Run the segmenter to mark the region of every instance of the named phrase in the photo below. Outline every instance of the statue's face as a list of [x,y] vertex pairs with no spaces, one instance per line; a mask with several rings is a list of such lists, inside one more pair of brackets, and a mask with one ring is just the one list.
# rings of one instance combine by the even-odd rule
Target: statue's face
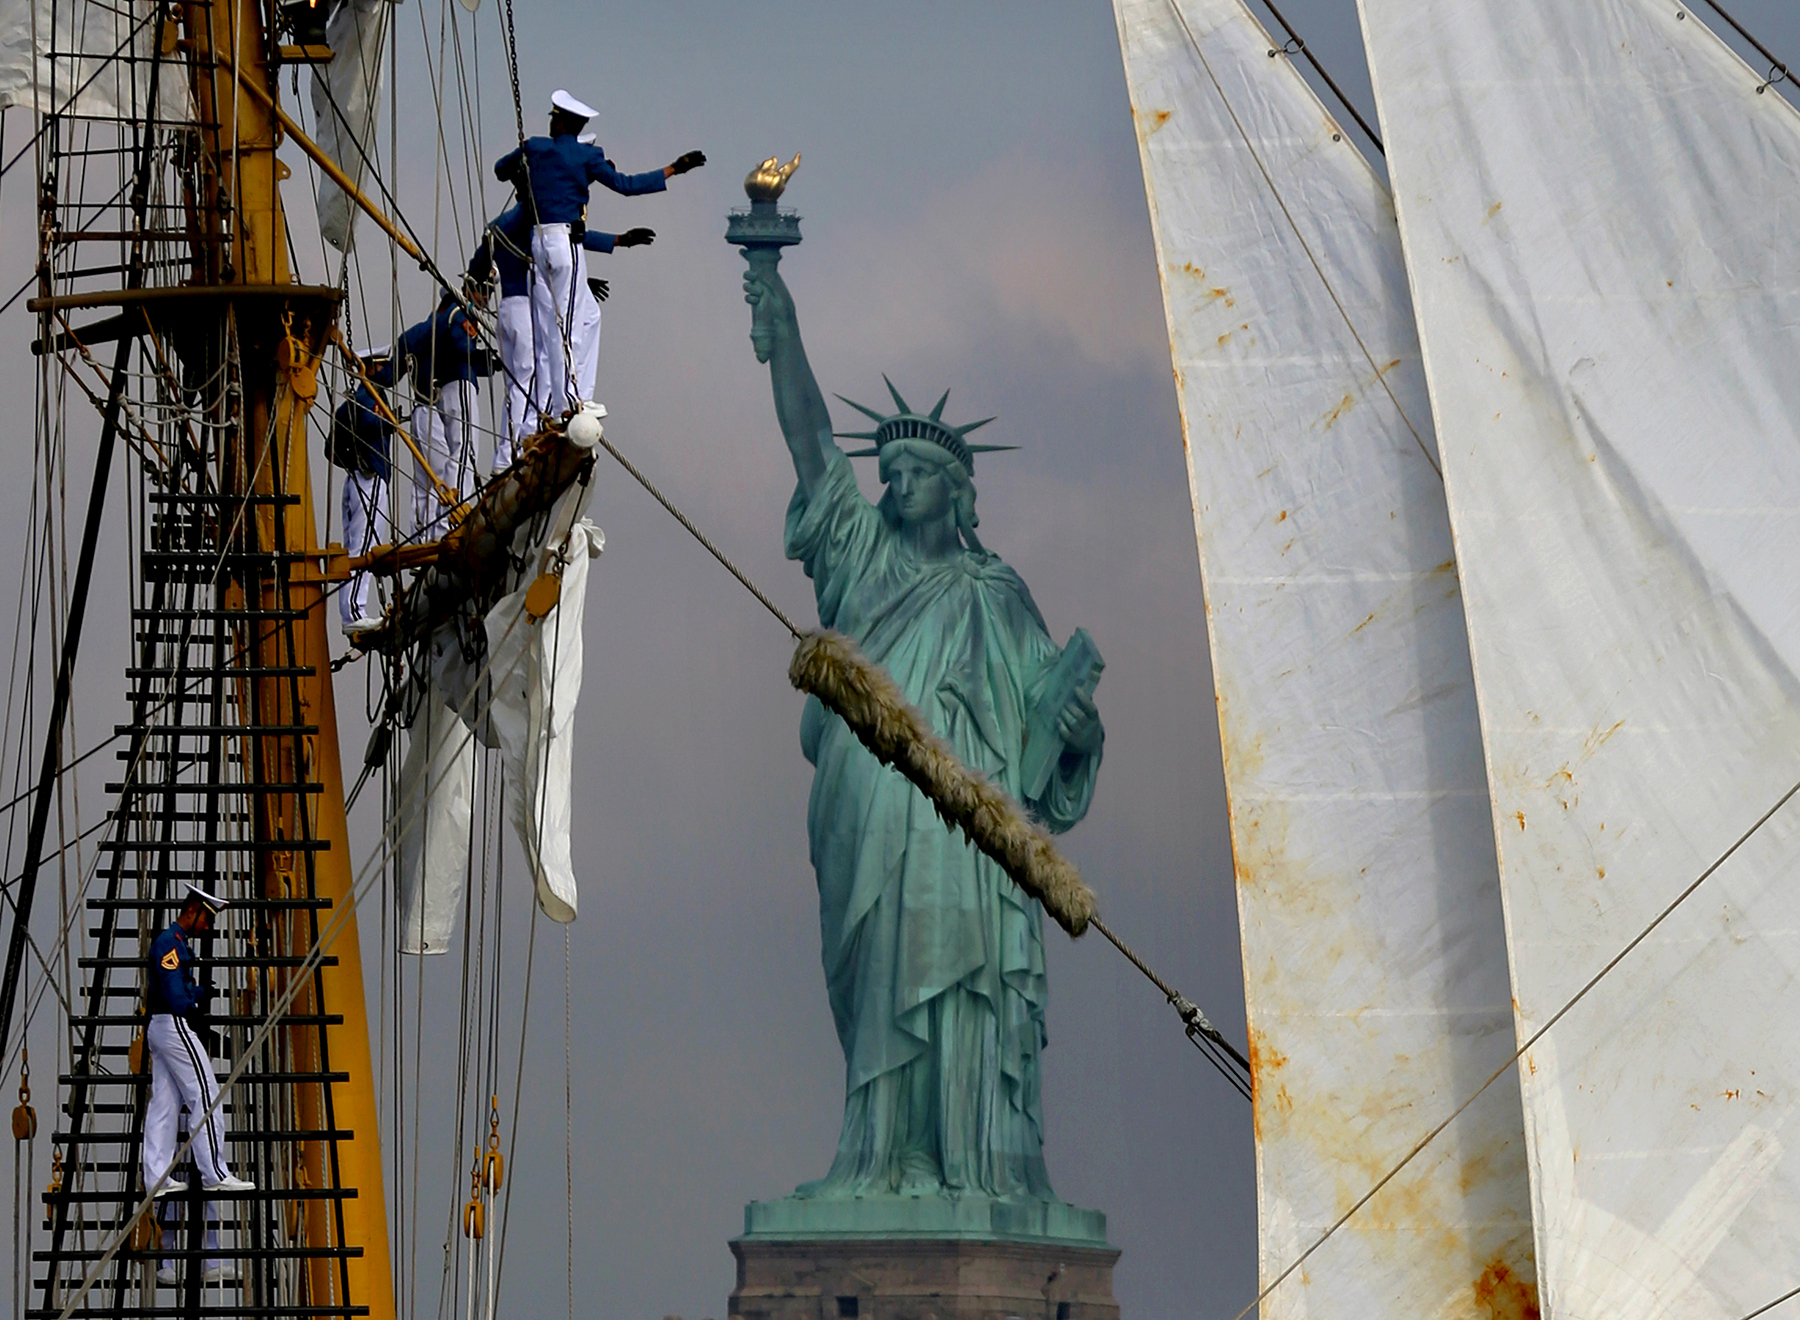
[[952,483],[941,465],[910,453],[900,453],[889,461],[887,480],[902,524],[910,526],[934,523],[953,515],[953,494]]

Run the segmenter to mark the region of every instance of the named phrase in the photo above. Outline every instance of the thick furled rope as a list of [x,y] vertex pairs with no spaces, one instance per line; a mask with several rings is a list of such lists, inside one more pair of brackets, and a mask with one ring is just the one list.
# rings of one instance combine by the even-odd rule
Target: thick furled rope
[[925,794],[942,820],[963,832],[1046,910],[1071,936],[1081,936],[1096,914],[1096,898],[1073,864],[1061,855],[1048,831],[1028,817],[1016,801],[993,781],[965,766],[925,719],[906,699],[887,671],[864,656],[851,639],[836,631],[824,630],[803,635],[788,670],[793,686],[816,697],[846,723],[877,760],[896,769]]

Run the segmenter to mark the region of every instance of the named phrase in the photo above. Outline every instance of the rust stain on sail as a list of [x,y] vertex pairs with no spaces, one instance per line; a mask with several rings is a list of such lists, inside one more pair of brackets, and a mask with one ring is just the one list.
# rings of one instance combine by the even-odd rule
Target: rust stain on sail
[[1536,1283],[1521,1276],[1505,1260],[1497,1258],[1490,1262],[1473,1285],[1474,1297],[1477,1306],[1485,1309],[1476,1313],[1492,1320],[1541,1320]]

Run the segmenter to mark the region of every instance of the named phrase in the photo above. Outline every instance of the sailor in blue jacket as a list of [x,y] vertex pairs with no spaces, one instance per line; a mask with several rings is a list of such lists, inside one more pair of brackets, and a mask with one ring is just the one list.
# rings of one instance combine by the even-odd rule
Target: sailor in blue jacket
[[229,1173],[224,1148],[225,1116],[217,1106],[218,1086],[207,1047],[185,1019],[204,1009],[209,994],[195,981],[189,938],[208,933],[223,901],[189,884],[187,900],[175,922],[151,942],[148,967],[147,1002],[150,1017],[145,1036],[151,1059],[152,1084],[144,1121],[142,1173],[146,1189],[158,1197],[186,1189],[186,1183],[169,1177],[177,1142],[177,1126],[181,1110],[186,1109],[194,1131],[193,1159],[207,1191],[253,1191],[254,1185]]
[[[393,425],[387,420],[393,406],[384,396],[378,405],[375,391],[394,384],[394,363],[385,346],[359,354],[367,383],[360,381],[334,412],[327,457],[345,472],[342,499],[344,545],[351,555],[365,555],[376,545],[394,541],[389,506]],[[370,607],[371,575],[365,570],[354,573],[340,594],[340,611],[344,632],[353,642],[358,634],[381,626],[380,612]]]
[[[494,369],[467,312],[446,289],[433,315],[409,328],[395,344],[396,366],[409,372],[414,397],[413,436],[437,477],[465,501],[474,493],[477,473],[475,435],[481,424],[478,381]],[[421,540],[433,539],[449,529],[446,513],[428,474],[415,463],[412,504],[414,534]],[[465,296],[478,306],[485,296],[473,282],[465,282]]]
[[535,366],[532,401],[540,412],[560,416],[577,405],[575,342],[580,309],[577,250],[585,231],[585,211],[590,187],[597,182],[625,196],[665,190],[667,179],[705,164],[704,153],[691,150],[663,169],[629,175],[620,173],[599,147],[579,139],[584,125],[598,113],[560,88],[553,95],[548,136],[531,138],[495,163],[496,178],[513,184],[531,230],[531,252],[535,281],[531,295]]

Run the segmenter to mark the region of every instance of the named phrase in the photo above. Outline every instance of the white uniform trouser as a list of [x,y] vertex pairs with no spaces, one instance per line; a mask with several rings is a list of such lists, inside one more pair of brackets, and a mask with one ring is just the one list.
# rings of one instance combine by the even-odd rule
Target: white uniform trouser
[[[476,473],[475,433],[480,424],[479,391],[474,381],[452,381],[442,385],[434,401],[418,404],[413,412],[414,437],[438,477],[463,500],[473,493]],[[448,520],[429,477],[414,461],[413,498],[414,529],[422,540],[435,539],[448,530]]]
[[[366,555],[375,545],[393,541],[391,522],[387,507],[388,483],[385,478],[373,474],[347,473],[344,480],[342,515],[345,548],[350,555]],[[345,627],[372,614],[369,605],[371,574],[365,570],[354,573],[340,594],[341,619]]]
[[[186,1245],[182,1224],[180,1198],[168,1198],[161,1201],[157,1217],[160,1231],[160,1244],[165,1251]],[[203,1249],[206,1253],[206,1265],[209,1269],[218,1259],[219,1242],[217,1228],[212,1226],[216,1219],[216,1204],[208,1200],[201,1211],[208,1226],[204,1232]],[[173,1257],[164,1257],[160,1263],[164,1269],[177,1269],[177,1263]]]
[[496,440],[493,470],[499,471],[510,465],[518,440],[536,429],[537,421],[530,393],[535,370],[532,300],[528,295],[501,298],[496,314],[498,346],[507,375],[505,422]]
[[226,1116],[214,1103],[219,1091],[207,1048],[185,1021],[170,1014],[153,1014],[145,1036],[151,1056],[152,1087],[145,1115],[141,1166],[147,1191],[155,1187],[169,1171],[177,1145],[177,1126],[180,1112],[186,1108],[194,1135],[192,1154],[203,1185],[217,1184],[229,1175],[224,1148]]
[[557,418],[575,403],[571,396],[571,352],[579,304],[575,295],[580,271],[568,224],[535,225],[532,232],[533,280],[531,297],[535,363],[533,401],[540,413]]
[[583,278],[577,291],[577,303],[574,334],[572,343],[578,402],[593,399],[596,382],[602,314],[601,305]]

